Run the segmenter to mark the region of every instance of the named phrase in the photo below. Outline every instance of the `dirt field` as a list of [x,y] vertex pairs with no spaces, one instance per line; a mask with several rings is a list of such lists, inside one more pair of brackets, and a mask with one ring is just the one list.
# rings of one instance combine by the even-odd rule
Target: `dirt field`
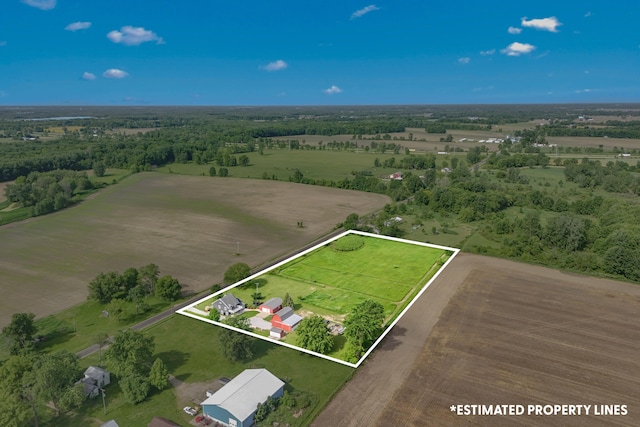
[[[379,209],[389,202],[387,196],[282,182],[185,176],[165,174],[146,173],[132,176],[117,186],[109,187],[78,206],[53,214],[0,227],[0,275],[2,283],[2,297],[0,301],[0,325],[5,324],[13,312],[34,312],[39,318],[86,300],[88,282],[99,273],[141,266],[153,262],[159,266],[162,275],[169,274],[179,279],[186,290],[199,291],[221,281],[224,271],[234,262],[244,262],[252,266],[257,266],[296,249],[329,231],[351,212],[362,214]],[[303,221],[304,228],[297,227],[298,221]]]
[[[314,426],[349,426],[372,425],[384,426],[497,425],[575,425],[640,425],[640,331],[637,321],[640,311],[640,286],[607,280],[567,274],[550,269],[461,253],[399,323],[391,335],[314,422]],[[449,411],[452,404],[590,404],[625,404],[629,413],[625,416],[593,416],[570,416],[458,416]]]

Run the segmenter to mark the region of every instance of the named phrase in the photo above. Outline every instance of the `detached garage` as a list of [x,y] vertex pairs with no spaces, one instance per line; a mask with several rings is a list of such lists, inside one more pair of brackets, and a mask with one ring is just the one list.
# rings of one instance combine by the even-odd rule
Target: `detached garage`
[[218,422],[231,427],[251,427],[254,423],[254,416],[259,403],[264,404],[268,397],[278,398],[283,396],[284,382],[265,369],[247,369],[241,373],[202,403],[203,414]]

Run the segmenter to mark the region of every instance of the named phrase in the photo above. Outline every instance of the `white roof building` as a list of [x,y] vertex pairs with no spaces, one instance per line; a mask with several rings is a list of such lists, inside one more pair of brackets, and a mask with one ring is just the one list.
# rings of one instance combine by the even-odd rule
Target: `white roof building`
[[203,413],[210,418],[229,426],[246,427],[253,425],[255,413],[259,403],[263,405],[269,397],[277,398],[283,396],[284,382],[265,369],[247,369],[241,373],[202,403]]

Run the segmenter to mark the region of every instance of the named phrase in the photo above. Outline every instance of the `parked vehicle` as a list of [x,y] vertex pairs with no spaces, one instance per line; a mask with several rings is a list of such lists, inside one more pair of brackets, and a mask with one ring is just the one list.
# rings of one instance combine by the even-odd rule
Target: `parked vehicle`
[[183,410],[184,412],[191,416],[196,416],[198,412],[195,408],[188,406],[187,406],[183,408]]

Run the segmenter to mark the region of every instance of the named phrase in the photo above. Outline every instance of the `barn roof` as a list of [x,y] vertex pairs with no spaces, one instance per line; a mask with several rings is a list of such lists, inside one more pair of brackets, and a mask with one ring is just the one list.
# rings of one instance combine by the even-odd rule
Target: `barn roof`
[[278,297],[274,297],[276,298],[272,298],[264,303],[262,305],[267,307],[273,310],[274,309],[281,306],[282,304],[282,299]]
[[211,396],[202,402],[202,406],[207,405],[214,405],[226,410],[239,420],[246,420],[256,411],[258,403],[264,403],[268,397],[273,395],[284,386],[285,383],[265,369],[247,369],[241,373]]

